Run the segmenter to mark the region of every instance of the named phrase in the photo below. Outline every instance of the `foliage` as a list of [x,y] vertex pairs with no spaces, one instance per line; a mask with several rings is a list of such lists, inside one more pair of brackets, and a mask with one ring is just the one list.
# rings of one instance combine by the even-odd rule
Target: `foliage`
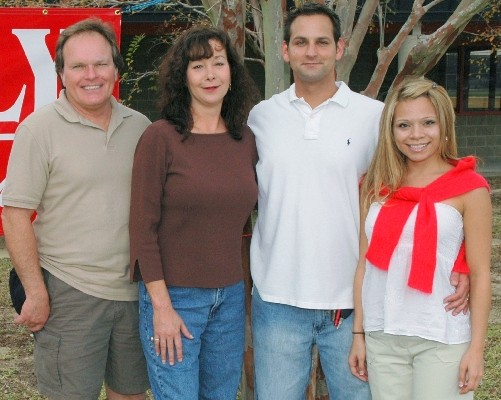
[[139,82],[144,79],[148,76],[155,73],[151,72],[141,73],[135,69],[135,62],[136,58],[135,56],[143,41],[145,37],[144,33],[135,36],[132,40],[127,49],[124,56],[125,66],[126,72],[123,73],[121,77],[122,81],[128,81],[131,87],[128,93],[127,98],[121,100],[126,104],[130,104],[134,95],[138,95],[141,93],[142,89]]
[[485,9],[478,14],[479,18],[483,23],[481,26],[474,30],[465,29],[465,43],[479,44],[490,43],[492,51],[500,51],[501,41],[501,24],[493,23],[501,20],[501,3],[497,0],[490,0],[489,3]]

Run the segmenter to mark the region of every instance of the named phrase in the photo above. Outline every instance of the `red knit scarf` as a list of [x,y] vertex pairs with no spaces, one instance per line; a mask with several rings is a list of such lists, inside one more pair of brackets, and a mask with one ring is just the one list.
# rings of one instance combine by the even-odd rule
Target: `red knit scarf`
[[[476,160],[472,157],[466,157],[458,161],[450,161],[455,167],[434,181],[424,188],[403,187],[394,192],[381,209],[374,226],[372,237],[366,256],[367,260],[377,267],[383,270],[388,270],[390,261],[402,233],[404,226],[416,204],[418,205],[414,234],[414,242],[411,267],[408,282],[408,286],[426,293],[432,292],[436,263],[437,239],[437,221],[435,203],[458,196],[481,187],[489,188],[487,181],[475,171]],[[457,272],[468,273],[469,269],[466,260],[463,241],[458,257],[455,262],[453,270]]]

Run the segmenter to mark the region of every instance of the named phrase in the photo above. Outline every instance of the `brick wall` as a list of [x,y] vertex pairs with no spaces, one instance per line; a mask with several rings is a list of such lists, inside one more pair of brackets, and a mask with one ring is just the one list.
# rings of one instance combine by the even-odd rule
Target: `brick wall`
[[489,171],[495,169],[497,169],[501,175],[501,116],[489,116],[457,116],[456,131],[459,154],[463,156],[471,154],[475,155],[485,162],[481,168]]

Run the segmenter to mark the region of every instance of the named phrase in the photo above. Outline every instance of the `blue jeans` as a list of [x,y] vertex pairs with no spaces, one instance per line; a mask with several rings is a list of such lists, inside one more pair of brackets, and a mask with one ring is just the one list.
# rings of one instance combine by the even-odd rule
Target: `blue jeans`
[[182,335],[183,355],[183,362],[177,362],[172,366],[167,363],[162,365],[160,357],[156,355],[154,345],[150,339],[153,335],[152,308],[151,300],[143,282],[139,282],[140,334],[143,348],[147,362],[148,372],[152,392],[156,400],[210,400],[235,400],[241,376],[245,335],[245,298],[244,283],[241,281],[234,285],[217,289],[168,287],[170,297],[174,308],[182,319],[194,338],[189,340]]
[[254,286],[252,300],[252,325],[254,352],[255,384],[255,398],[259,400],[304,400],[310,376],[313,343],[317,345],[321,364],[325,375],[330,400],[371,400],[369,385],[353,376],[349,368],[348,359],[352,338],[353,313],[336,329],[333,324],[330,310],[320,310],[304,309],[288,305],[266,302],[261,299],[256,288]]

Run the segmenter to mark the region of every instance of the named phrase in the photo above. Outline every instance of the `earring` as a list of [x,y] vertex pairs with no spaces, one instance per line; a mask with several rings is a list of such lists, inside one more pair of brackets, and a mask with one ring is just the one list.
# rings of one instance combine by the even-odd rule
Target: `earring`
[[231,83],[230,81],[228,92],[229,90],[230,92],[232,88]]

